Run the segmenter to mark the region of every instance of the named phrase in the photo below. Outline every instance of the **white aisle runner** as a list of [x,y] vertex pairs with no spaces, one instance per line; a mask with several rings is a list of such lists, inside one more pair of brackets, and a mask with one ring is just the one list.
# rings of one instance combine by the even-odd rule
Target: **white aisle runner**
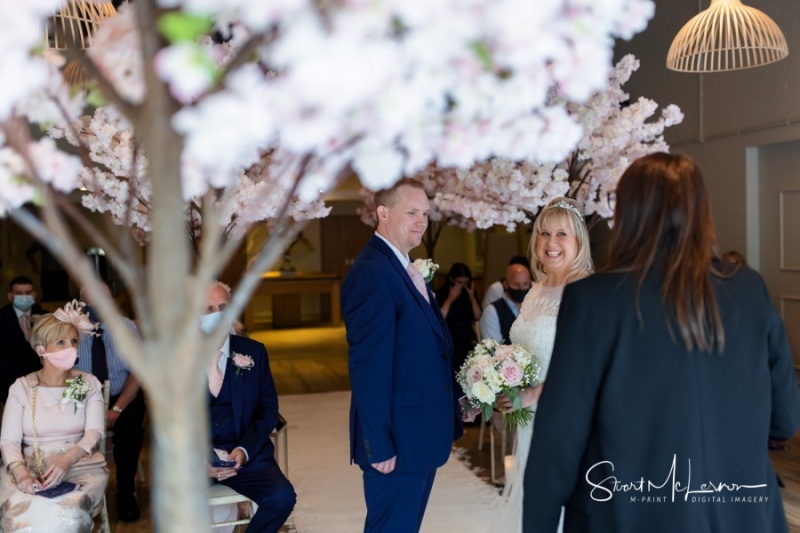
[[[361,471],[357,466],[349,464],[349,392],[326,393],[283,396],[279,398],[280,412],[288,422],[289,477],[299,497],[293,515],[297,533],[355,533],[362,531],[366,510],[363,498]],[[496,493],[452,455],[447,464],[438,471],[422,528],[422,533],[477,532],[486,531],[491,519],[490,506],[499,499]]]

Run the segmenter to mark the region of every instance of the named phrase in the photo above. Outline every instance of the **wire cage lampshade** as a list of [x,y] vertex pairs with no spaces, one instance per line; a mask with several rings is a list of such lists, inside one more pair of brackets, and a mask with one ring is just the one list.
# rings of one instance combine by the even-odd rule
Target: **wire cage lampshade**
[[[100,0],[66,0],[62,5],[61,9],[52,15],[45,29],[45,40],[47,48],[51,50],[84,50],[89,48],[91,37],[97,29],[102,21],[114,15],[116,11],[112,3]],[[72,87],[84,86],[89,80],[86,72],[78,59],[73,59],[63,70],[63,75],[66,82]]]
[[774,21],[759,10],[743,5],[740,0],[712,0],[709,8],[692,18],[678,33],[670,46],[666,63],[668,69],[684,72],[719,72],[743,69],[764,65],[778,61],[788,56],[788,48],[784,35]]
[[111,2],[86,0],[67,0],[63,4],[61,9],[52,16],[45,30],[45,35],[48,48],[56,50],[74,49],[78,48],[84,50],[90,46],[89,41],[99,25],[101,21],[114,15],[116,11]]

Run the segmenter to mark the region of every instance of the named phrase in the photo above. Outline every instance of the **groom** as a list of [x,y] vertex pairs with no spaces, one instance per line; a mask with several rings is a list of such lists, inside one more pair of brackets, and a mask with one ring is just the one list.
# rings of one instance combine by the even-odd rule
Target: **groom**
[[429,202],[421,183],[404,178],[393,188],[376,193],[375,201],[378,224],[376,233],[354,263],[342,287],[342,307],[349,347],[349,368],[352,393],[350,416],[351,459],[362,469],[367,512],[365,532],[412,532],[419,531],[437,468],[448,460],[452,441],[460,437],[462,432],[452,360],[452,341],[434,297],[409,259],[408,252],[420,243],[428,224]]

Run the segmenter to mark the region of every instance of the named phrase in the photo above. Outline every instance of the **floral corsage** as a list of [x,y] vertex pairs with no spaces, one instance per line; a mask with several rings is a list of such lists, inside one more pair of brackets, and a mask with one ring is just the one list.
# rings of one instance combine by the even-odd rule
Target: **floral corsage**
[[73,403],[74,413],[76,413],[79,408],[83,408],[85,399],[89,389],[88,385],[84,379],[84,375],[80,374],[75,378],[66,380],[66,387],[62,394],[61,404]]
[[425,282],[429,283],[433,280],[434,274],[439,267],[439,265],[435,263],[430,259],[417,259],[412,263],[422,276]]
[[253,368],[255,363],[251,356],[233,352],[231,358],[233,364],[236,368],[236,375],[239,375],[242,371],[249,370]]

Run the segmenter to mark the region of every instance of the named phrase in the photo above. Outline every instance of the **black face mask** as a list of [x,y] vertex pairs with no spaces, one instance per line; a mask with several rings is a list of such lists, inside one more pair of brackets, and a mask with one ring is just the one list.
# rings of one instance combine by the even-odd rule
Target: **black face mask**
[[507,292],[510,298],[514,301],[518,303],[522,303],[526,295],[530,289],[512,289],[508,288]]

